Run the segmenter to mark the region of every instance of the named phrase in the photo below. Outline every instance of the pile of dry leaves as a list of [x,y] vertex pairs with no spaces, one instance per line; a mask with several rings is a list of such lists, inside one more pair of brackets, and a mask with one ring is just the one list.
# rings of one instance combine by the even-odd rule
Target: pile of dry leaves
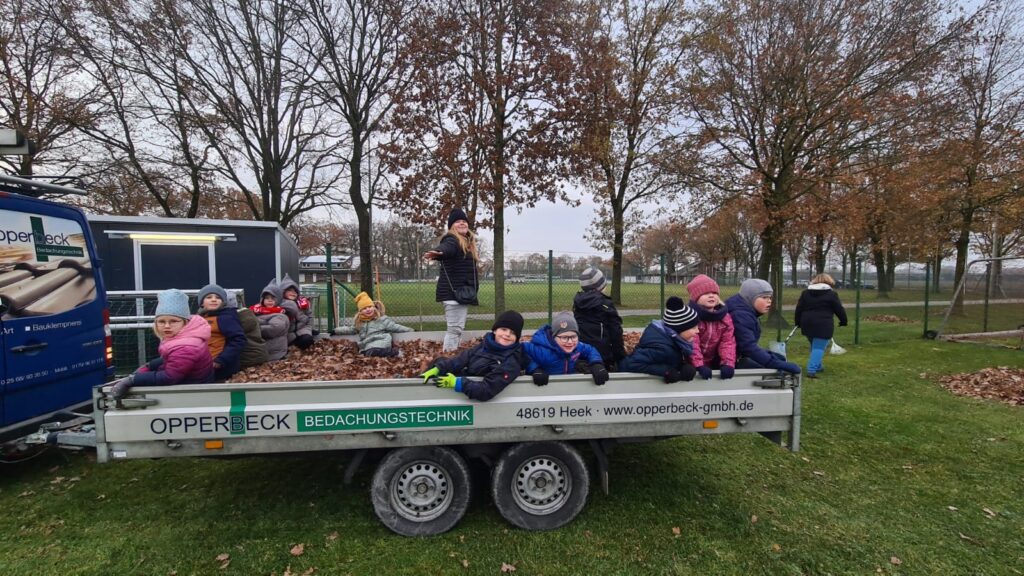
[[[342,339],[320,339],[310,349],[303,351],[292,347],[285,359],[242,370],[228,381],[234,383],[261,383],[294,381],[351,380],[402,378],[412,378],[426,370],[434,359],[441,356],[441,342],[416,339],[397,343],[401,353],[401,357],[389,358],[367,357],[360,355],[355,342]],[[640,337],[640,333],[626,333],[624,339],[627,352],[632,351]],[[460,350],[470,347],[478,343],[478,339],[463,342]]]
[[864,319],[868,321],[887,323],[912,323],[916,321],[891,314],[878,314],[876,315],[866,316]]
[[983,369],[977,372],[957,374],[942,377],[939,381],[941,385],[956,394],[978,398],[998,400],[1012,405],[1024,406],[1024,369],[1004,367],[992,367]]

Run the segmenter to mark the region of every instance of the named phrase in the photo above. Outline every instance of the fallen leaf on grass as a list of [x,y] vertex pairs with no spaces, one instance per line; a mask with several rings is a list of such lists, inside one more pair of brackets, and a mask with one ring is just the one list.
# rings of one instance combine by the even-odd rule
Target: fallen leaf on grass
[[216,561],[221,562],[225,561],[230,559],[230,555],[226,553],[223,553],[218,555],[215,559]]
[[781,552],[781,547],[780,545],[776,543],[777,544],[772,544],[771,548],[772,552]]
[[813,474],[820,477],[824,477],[825,475],[825,473],[821,471],[813,471]]
[[672,527],[672,532],[675,537],[679,537],[681,534],[681,529],[678,527]]
[[997,513],[986,507],[982,509],[985,514],[987,518],[991,519],[996,517]]
[[902,560],[896,556],[892,556],[890,559],[890,563],[894,565],[898,566],[902,564]]
[[757,523],[759,519],[757,515],[752,515],[751,518],[751,523]]
[[330,541],[334,541],[338,539],[339,538],[339,534],[337,531],[333,531],[332,533],[327,536],[327,540]]
[[959,537],[963,540],[976,544],[980,544],[977,540],[962,533],[963,532],[958,532]]
[[502,562],[501,571],[503,573],[509,573],[514,572],[516,571],[516,567],[514,565],[505,563],[506,562]]
[[26,490],[19,494],[19,497],[27,497],[35,494],[35,492],[31,490]]
[[99,494],[98,496],[97,494],[96,500],[105,500],[106,498],[107,497],[103,494]]
[[469,563],[468,559],[463,559],[461,562],[461,563],[464,568],[468,568],[469,567]]
[[290,555],[297,557],[303,555],[304,551],[304,544],[300,543],[301,544],[297,544],[290,549]]
[[951,511],[958,511],[958,508],[954,506],[950,505],[946,507],[948,508],[947,509]]
[[66,478],[62,476],[58,476],[51,480],[50,483],[52,485],[57,485],[62,483],[65,479]]

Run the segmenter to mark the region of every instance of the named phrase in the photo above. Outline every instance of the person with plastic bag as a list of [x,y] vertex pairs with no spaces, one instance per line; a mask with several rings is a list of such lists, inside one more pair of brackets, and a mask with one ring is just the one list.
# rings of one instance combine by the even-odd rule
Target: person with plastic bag
[[822,273],[813,277],[810,284],[800,295],[795,311],[795,323],[810,343],[811,348],[807,365],[806,376],[810,378],[817,378],[817,374],[824,371],[823,360],[826,348],[833,336],[835,328],[833,318],[838,316],[840,328],[848,324],[847,314],[838,295],[834,290],[835,282],[830,275]]

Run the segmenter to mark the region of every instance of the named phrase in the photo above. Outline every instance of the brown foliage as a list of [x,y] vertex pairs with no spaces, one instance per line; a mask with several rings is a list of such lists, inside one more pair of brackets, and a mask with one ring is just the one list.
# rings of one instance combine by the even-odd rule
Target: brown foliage
[[956,394],[978,398],[996,400],[1013,405],[1024,406],[1024,369],[1004,367],[989,367],[973,373],[964,373],[945,376],[939,380],[941,385]]

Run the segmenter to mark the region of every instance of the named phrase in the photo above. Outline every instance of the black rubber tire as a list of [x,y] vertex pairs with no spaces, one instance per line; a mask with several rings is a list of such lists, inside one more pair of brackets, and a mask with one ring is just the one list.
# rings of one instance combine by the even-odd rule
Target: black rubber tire
[[553,530],[571,522],[585,506],[589,491],[590,477],[585,461],[577,450],[565,442],[527,442],[514,445],[504,452],[493,469],[491,489],[493,501],[503,517],[514,526],[531,531]]
[[[467,463],[456,451],[445,447],[407,447],[393,450],[383,458],[374,473],[371,486],[371,498],[376,515],[383,524],[395,533],[405,536],[429,536],[444,533],[456,525],[464,515],[469,505],[471,493],[471,479]],[[413,493],[414,489],[422,492]]]

